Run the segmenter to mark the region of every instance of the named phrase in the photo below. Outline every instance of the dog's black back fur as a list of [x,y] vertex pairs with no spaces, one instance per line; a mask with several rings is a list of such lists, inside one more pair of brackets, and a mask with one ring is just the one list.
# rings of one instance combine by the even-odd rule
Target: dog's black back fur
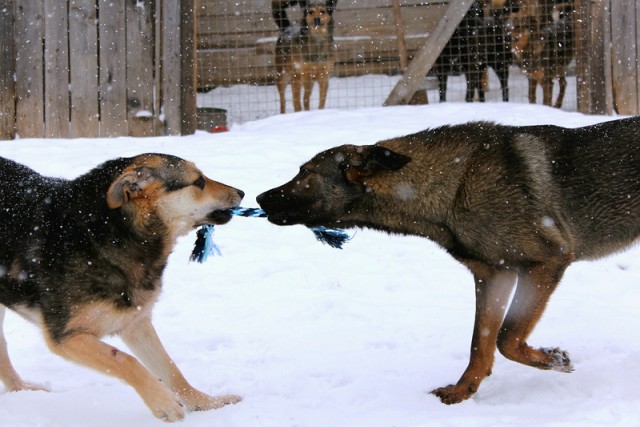
[[[69,301],[86,298],[111,301],[116,307],[132,307],[136,305],[133,289],[153,290],[159,281],[165,264],[155,264],[163,247],[162,233],[139,236],[130,223],[131,219],[120,209],[109,209],[105,196],[113,180],[130,163],[130,159],[121,158],[109,161],[74,180],[67,180],[44,177],[24,166],[6,159],[0,159],[0,198],[3,204],[0,213],[0,272],[0,304],[12,308],[18,305],[39,309],[42,313],[55,312],[55,316],[43,316],[53,337],[60,339],[70,306]],[[125,267],[132,263],[146,266],[140,281],[133,281]],[[48,291],[61,283],[65,283],[65,293]],[[13,269],[19,269],[18,277],[6,274]],[[163,230],[160,221],[153,229]],[[120,255],[126,246],[127,258]]]

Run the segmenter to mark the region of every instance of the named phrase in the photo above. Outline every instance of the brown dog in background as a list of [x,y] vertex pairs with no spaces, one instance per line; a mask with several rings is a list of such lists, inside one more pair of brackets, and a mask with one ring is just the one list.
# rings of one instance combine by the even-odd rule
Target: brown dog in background
[[[445,404],[457,403],[472,396],[486,377],[491,374],[496,347],[508,359],[540,369],[571,372],[573,368],[567,353],[557,348],[532,348],[527,341],[565,270],[573,261],[594,259],[619,251],[635,242],[640,236],[640,116],[574,129],[551,126],[514,127],[482,122],[436,128],[366,146],[343,145],[320,153],[303,165],[291,181],[258,196],[257,200],[273,224],[370,228],[396,234],[427,237],[440,245],[473,273],[476,287],[476,312],[468,367],[457,383],[433,391]],[[515,294],[510,305],[508,300],[515,286]]]
[[567,85],[566,79],[567,69],[575,54],[575,46],[573,22],[573,6],[570,2],[552,5],[545,2],[529,1],[517,12],[511,14],[509,18],[508,31],[511,41],[511,48],[514,61],[525,73],[528,79],[528,97],[530,103],[536,103],[536,90],[538,84],[542,86],[544,105],[552,105],[553,82],[556,78],[559,83],[559,93],[553,106],[561,109]]
[[[329,76],[335,62],[334,55],[335,48],[333,40],[333,8],[329,7],[324,3],[312,2],[303,8],[303,18],[300,26],[292,26],[281,32],[277,40],[275,53],[276,83],[280,100],[280,113],[286,113],[286,102],[285,93],[287,85],[291,82],[294,111],[310,110],[310,98],[314,83],[318,81],[319,91],[319,110],[325,107],[329,83]],[[303,101],[301,102],[302,89],[304,89]]]
[[[151,322],[152,309],[161,292],[163,272],[177,238],[204,224],[224,224],[232,218],[229,209],[237,206],[243,197],[242,191],[209,179],[192,163],[174,156],[159,154],[145,154],[134,157],[110,160],[73,180],[49,178],[11,160],[0,158],[0,199],[4,205],[0,212],[0,379],[8,390],[41,389],[22,380],[10,362],[2,326],[6,308],[13,310],[42,329],[47,344],[52,352],[66,359],[120,379],[134,388],[155,416],[166,421],[176,421],[184,418],[184,410],[207,410],[238,402],[238,396],[210,396],[191,386],[165,351]],[[119,335],[137,359],[102,341],[103,336]]]

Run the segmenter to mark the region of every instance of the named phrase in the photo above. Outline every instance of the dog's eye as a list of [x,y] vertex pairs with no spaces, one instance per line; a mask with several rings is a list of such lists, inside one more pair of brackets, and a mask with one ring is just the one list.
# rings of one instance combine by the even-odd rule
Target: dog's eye
[[205,185],[205,180],[203,176],[200,176],[197,180],[193,182],[193,185],[201,189],[201,190],[204,189]]
[[168,179],[165,183],[165,187],[168,192],[178,191],[182,188],[184,188],[184,184],[181,183],[177,180],[172,179]]
[[309,169],[305,168],[306,167],[301,167],[299,172],[298,177],[302,179],[308,176],[310,173]]

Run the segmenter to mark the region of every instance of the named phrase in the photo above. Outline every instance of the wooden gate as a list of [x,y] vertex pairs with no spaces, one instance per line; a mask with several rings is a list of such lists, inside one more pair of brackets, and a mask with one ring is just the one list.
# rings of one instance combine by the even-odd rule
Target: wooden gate
[[143,136],[192,133],[195,129],[194,50],[194,0],[0,0],[0,50],[2,57],[0,68],[0,139],[20,138]]

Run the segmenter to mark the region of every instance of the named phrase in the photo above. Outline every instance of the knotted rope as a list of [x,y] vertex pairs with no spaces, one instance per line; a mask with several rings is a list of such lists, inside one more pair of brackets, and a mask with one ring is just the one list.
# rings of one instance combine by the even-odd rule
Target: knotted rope
[[[221,252],[213,240],[214,225],[203,225],[197,232],[197,236],[192,253],[190,257],[190,261],[204,262],[211,255],[217,254],[221,256]],[[321,226],[309,227],[318,241],[325,243],[334,248],[342,249],[343,244],[349,240],[350,236],[342,230],[329,228]],[[229,210],[232,215],[246,217],[265,218],[268,216],[263,209],[255,208],[246,208],[238,207]]]

